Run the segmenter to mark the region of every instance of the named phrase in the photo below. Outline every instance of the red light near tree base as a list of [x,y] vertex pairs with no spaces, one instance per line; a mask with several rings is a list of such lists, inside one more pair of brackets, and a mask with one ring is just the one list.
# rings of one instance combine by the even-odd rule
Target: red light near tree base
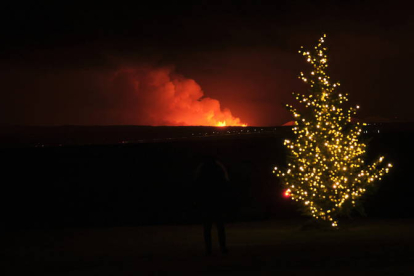
[[290,198],[291,194],[291,193],[290,189],[288,189],[284,191],[283,196],[286,198]]

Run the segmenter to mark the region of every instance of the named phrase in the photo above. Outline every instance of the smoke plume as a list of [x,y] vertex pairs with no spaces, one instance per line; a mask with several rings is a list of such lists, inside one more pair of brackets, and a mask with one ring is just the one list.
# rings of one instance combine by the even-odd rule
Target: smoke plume
[[192,126],[200,125],[205,126],[221,126],[225,125],[240,126],[242,124],[239,118],[234,117],[229,109],[222,109],[219,101],[205,96],[200,86],[193,80],[174,73],[173,69],[168,67],[156,68],[136,68],[131,67],[120,69],[110,78],[109,82],[112,87],[110,93],[117,95],[116,90],[122,87],[128,98],[127,114],[133,117],[126,120],[130,121],[132,119],[136,124],[145,125]]
[[0,103],[0,124],[41,125],[148,125],[159,126],[163,125],[172,126],[238,126],[242,125],[240,119],[233,116],[230,110],[221,107],[219,101],[205,96],[201,88],[193,79],[189,79],[175,73],[173,67],[158,67],[139,65],[105,68],[79,69],[73,68],[53,71],[46,69],[16,69],[4,74],[0,79],[4,86],[9,91]]

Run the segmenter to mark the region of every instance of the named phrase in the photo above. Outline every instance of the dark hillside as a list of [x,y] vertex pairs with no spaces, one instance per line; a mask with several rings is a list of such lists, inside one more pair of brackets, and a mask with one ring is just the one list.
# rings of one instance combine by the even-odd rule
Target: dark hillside
[[[276,131],[263,131],[259,133],[228,133],[217,135],[207,135],[177,139],[125,144],[48,147],[27,147],[2,149],[2,191],[1,195],[2,215],[5,227],[20,227],[118,225],[133,225],[191,223],[198,221],[194,204],[192,180],[201,155],[208,153],[217,154],[229,171],[233,189],[231,220],[298,217],[292,202],[281,196],[283,190],[278,184],[276,177],[271,173],[273,166],[283,164],[285,156],[282,140],[290,135],[288,129],[283,128]],[[379,184],[377,193],[367,196],[366,207],[368,215],[375,217],[413,217],[414,209],[411,203],[411,198],[414,191],[411,178],[414,149],[411,145],[414,133],[407,131],[385,131],[378,133],[376,129],[369,129],[366,135],[371,141],[368,150],[368,159],[383,154],[395,165],[392,172]],[[184,128],[177,129],[182,132]]]

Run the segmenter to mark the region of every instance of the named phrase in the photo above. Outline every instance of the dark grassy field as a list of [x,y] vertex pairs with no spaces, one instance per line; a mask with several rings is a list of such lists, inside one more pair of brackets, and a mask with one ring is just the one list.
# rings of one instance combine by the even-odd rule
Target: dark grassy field
[[[289,218],[300,217],[291,201],[282,197],[283,189],[271,171],[274,166],[284,164],[285,156],[283,141],[290,133],[278,130],[273,132],[215,135],[156,142],[124,144],[30,148],[12,148],[0,150],[2,158],[1,174],[3,175],[0,198],[0,207],[3,222],[0,227],[19,229],[23,228],[111,226],[127,226],[165,224],[189,224],[199,222],[194,206],[193,183],[194,173],[202,155],[208,153],[216,154],[227,168],[230,176],[233,192],[230,205],[234,206],[231,221],[271,218]],[[369,217],[390,218],[413,218],[414,210],[411,200],[414,189],[411,175],[414,150],[411,144],[414,137],[414,133],[402,131],[366,135],[371,138],[368,149],[368,159],[384,154],[387,160],[395,164],[391,173],[385,177],[374,194],[365,196],[365,207]]]
[[[283,140],[289,136],[289,132],[276,130],[253,133],[227,132],[189,137],[194,131],[216,131],[212,128],[179,128],[174,137],[158,128],[160,140],[135,143],[124,143],[105,145],[79,145],[2,148],[0,208],[1,258],[2,275],[156,275],[175,274],[292,275],[314,274],[401,275],[412,270],[414,255],[414,220],[412,164],[414,133],[410,130],[393,129],[379,133],[375,130],[363,135],[369,139],[368,160],[383,154],[395,167],[378,186],[376,192],[363,198],[368,219],[362,219],[360,215],[354,214],[354,220],[344,221],[337,232],[311,230],[300,231],[304,221],[293,203],[282,196],[283,189],[271,172],[273,167],[285,163]],[[229,199],[232,210],[228,217],[228,240],[230,252],[229,256],[221,256],[215,247],[215,256],[204,257],[200,219],[194,206],[193,177],[201,155],[215,153],[228,169],[234,196]],[[125,133],[109,133],[108,142],[123,138]],[[93,136],[102,142],[104,131],[97,127]],[[86,132],[77,133],[82,141],[88,137]]]
[[[212,256],[204,256],[202,234],[201,225],[121,227],[80,229],[72,228],[56,230],[34,230],[14,233],[3,237],[4,253],[2,257],[4,275],[184,275],[351,275],[412,275],[414,271],[414,220],[367,220],[344,221],[339,231],[301,230],[304,220],[271,220],[228,224],[227,229],[229,255],[222,255],[214,243]],[[214,231],[213,240],[217,240]]]

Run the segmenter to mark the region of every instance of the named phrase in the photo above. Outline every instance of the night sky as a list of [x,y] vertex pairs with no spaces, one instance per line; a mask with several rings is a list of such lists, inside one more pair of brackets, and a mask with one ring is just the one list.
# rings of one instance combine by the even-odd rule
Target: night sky
[[341,81],[341,91],[349,93],[351,103],[360,105],[359,119],[367,121],[414,121],[412,82],[414,28],[412,12],[407,2],[389,1],[387,5],[375,1],[328,1],[268,1],[193,1],[193,5],[177,1],[146,3],[138,1],[134,4],[113,2],[109,4],[98,3],[80,5],[58,1],[53,4],[41,4],[36,1],[30,4],[3,4],[0,17],[1,35],[0,53],[1,75],[0,125],[183,125],[206,124],[201,117],[213,114],[215,119],[264,126],[280,125],[290,120],[290,115],[284,108],[283,103],[294,103],[290,92],[305,92],[307,88],[297,77],[300,71],[308,72],[309,66],[298,52],[301,45],[308,49],[314,46],[321,35],[326,33],[330,59],[330,71],[332,79]]

